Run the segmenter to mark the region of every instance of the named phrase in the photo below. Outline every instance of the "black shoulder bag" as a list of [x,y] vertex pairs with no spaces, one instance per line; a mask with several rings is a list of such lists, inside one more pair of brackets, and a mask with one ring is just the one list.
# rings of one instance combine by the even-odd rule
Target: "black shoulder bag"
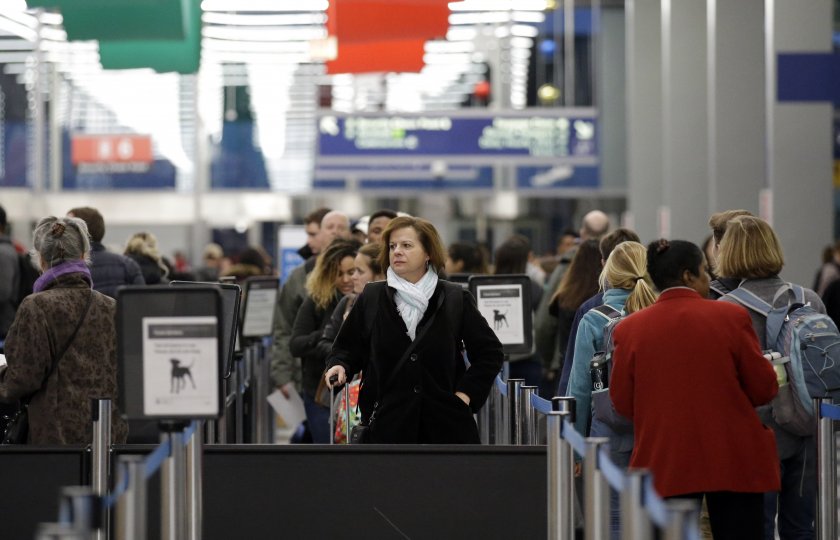
[[[394,367],[388,378],[377,390],[378,395],[373,407],[373,410],[367,424],[358,424],[351,429],[350,436],[350,444],[363,444],[369,442],[369,431],[374,422],[378,406],[385,389],[392,384],[400,370],[414,350],[416,346],[431,326],[445,299],[446,295],[441,293],[438,300],[438,304],[437,308],[425,325],[421,326],[414,339],[404,352]],[[372,324],[369,329],[372,334]]]
[[[25,444],[28,436],[28,407],[31,400],[34,395],[38,390],[31,395],[20,399],[18,409],[10,415],[3,415],[0,419],[0,423],[4,424],[3,435],[0,444]],[[47,381],[54,371],[58,363],[72,344],[82,325],[87,316],[93,297],[93,291],[89,295],[85,308],[70,337],[53,361],[50,369],[44,381]]]

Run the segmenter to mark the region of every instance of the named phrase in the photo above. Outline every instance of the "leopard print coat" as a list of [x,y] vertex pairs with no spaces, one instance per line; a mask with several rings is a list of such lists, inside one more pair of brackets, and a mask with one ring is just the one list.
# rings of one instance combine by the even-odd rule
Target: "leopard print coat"
[[[116,443],[126,442],[127,426],[116,407],[117,383],[115,300],[91,289],[89,283],[82,274],[68,274],[55,279],[41,292],[30,295],[21,304],[6,339],[5,346],[8,367],[0,373],[0,401],[10,402],[32,394],[29,410],[29,444],[43,445],[88,444],[92,441],[91,398],[112,398],[112,441]],[[54,357],[64,348],[84,311],[89,294],[93,295],[88,313],[74,340],[49,376]]]

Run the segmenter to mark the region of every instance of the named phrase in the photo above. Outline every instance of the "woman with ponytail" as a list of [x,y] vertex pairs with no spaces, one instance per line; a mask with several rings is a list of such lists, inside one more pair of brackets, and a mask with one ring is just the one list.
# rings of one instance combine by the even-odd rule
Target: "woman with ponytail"
[[773,432],[762,424],[754,408],[770,401],[777,394],[775,371],[763,356],[747,310],[737,305],[708,300],[709,280],[702,250],[690,242],[659,240],[648,247],[648,270],[661,295],[654,305],[622,320],[613,333],[613,363],[609,391],[616,411],[633,421],[635,440],[630,467],[650,469],[656,489],[661,496],[699,500],[705,495],[714,540],[759,540],[763,539],[764,494],[779,488],[779,469]]
[[[647,257],[645,247],[637,242],[630,241],[619,244],[608,257],[599,279],[600,285],[604,293],[604,304],[624,315],[638,311],[652,304],[656,299],[647,271]],[[591,400],[592,386],[590,374],[590,361],[595,353],[603,350],[604,329],[610,321],[595,308],[585,314],[581,321],[575,341],[575,349],[569,384],[569,394],[576,398],[576,428],[579,433],[588,436],[591,416]]]

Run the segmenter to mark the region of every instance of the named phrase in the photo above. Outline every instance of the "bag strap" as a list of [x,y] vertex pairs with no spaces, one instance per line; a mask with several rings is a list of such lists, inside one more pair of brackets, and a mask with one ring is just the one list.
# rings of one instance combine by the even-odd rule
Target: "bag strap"
[[767,317],[773,309],[773,306],[769,304],[751,292],[739,286],[725,295],[735,300],[743,306],[756,312],[765,317]]
[[722,282],[717,279],[710,281],[709,287],[712,291],[716,292],[719,296],[724,296],[731,291]]
[[607,322],[610,322],[615,319],[622,317],[622,313],[607,304],[603,304],[596,307],[591,310],[606,319]]
[[53,359],[50,370],[45,379],[46,381],[50,377],[55,370],[59,362],[66,352],[70,347],[75,339],[89,311],[92,301],[93,295],[93,291],[91,290],[82,314],[77,323],[71,335],[55,358]]
[[788,282],[781,286],[774,295],[773,303],[774,307],[778,301],[787,291],[791,291],[794,296],[794,303],[805,305],[806,304],[804,287]]

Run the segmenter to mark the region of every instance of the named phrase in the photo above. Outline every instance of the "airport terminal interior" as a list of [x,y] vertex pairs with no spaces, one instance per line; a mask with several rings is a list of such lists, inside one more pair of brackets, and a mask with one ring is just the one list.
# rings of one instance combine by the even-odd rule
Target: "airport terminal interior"
[[[840,0],[0,0],[0,353],[0,475],[10,490],[0,498],[0,538],[413,538],[690,539],[699,538],[838,539],[836,424],[839,416],[840,362],[840,226]],[[620,340],[613,361],[613,330],[671,286],[741,304],[753,324],[771,395],[740,381],[753,428],[777,431],[777,498],[753,479],[750,502],[715,498],[733,487],[674,491],[643,462],[644,443],[609,423],[601,432],[595,393],[615,417],[621,404],[607,387],[621,360]],[[389,371],[416,373],[424,358],[452,356],[445,403],[469,428],[437,439],[452,415],[408,438],[381,436],[396,414],[385,396],[404,385],[408,396],[398,414],[428,415],[436,406],[426,378],[409,383]],[[403,352],[376,332],[387,316],[360,292],[381,279],[396,328],[407,329]],[[624,243],[641,244],[643,261],[623,288],[606,279]],[[749,507],[763,518],[756,537],[724,520],[721,506]],[[776,410],[782,399],[803,418],[795,451]],[[760,257],[764,244],[781,262],[763,258],[763,270],[721,273],[736,257]],[[368,388],[342,377],[375,370],[389,346],[396,352]],[[585,348],[574,339],[597,306],[608,306]],[[675,277],[653,267],[686,254],[703,253]],[[713,443],[697,442],[686,452],[702,471]],[[471,293],[452,306],[438,273]],[[814,367],[806,341],[820,341],[821,367]],[[13,432],[28,402],[29,435]],[[771,279],[778,289],[749,289],[749,280]],[[631,299],[646,286],[650,300],[630,309]],[[434,336],[435,324],[446,326],[458,342]],[[426,257],[414,280],[412,249]],[[610,370],[596,373],[594,353],[601,353]],[[71,296],[81,289],[98,291],[91,299]],[[613,306],[611,291],[632,291]],[[57,420],[74,408],[72,427]],[[110,360],[106,375],[91,357]],[[585,400],[572,391],[585,378]],[[69,274],[81,280],[58,292]],[[63,294],[64,307],[44,303]]]

